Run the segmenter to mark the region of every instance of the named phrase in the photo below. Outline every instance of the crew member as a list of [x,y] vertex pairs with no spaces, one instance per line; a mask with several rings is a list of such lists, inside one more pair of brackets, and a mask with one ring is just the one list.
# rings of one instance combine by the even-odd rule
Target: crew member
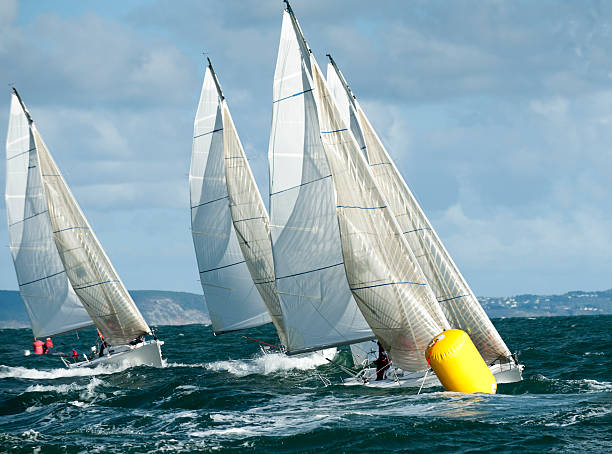
[[383,347],[380,342],[378,342],[379,350],[379,354],[377,359],[373,363],[376,368],[376,381],[383,380],[385,375],[385,371],[389,368],[390,364],[388,357]]
[[33,343],[34,354],[39,355],[41,355],[45,352],[43,352],[43,347],[44,343],[40,340],[36,339],[35,340]]
[[47,337],[45,342],[45,346],[47,350],[48,351],[54,347],[54,345],[52,339],[49,337]]
[[76,362],[77,359],[78,361],[78,356],[79,356],[77,351],[75,350],[77,349],[73,349],[72,352],[72,356]]

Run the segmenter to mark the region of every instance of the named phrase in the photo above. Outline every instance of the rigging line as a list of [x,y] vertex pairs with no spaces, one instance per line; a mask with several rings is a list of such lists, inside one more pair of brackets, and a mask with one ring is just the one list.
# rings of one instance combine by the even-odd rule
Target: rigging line
[[218,128],[220,129],[217,129],[204,133],[198,135],[193,137],[194,139],[199,138],[203,136],[204,136],[218,132],[223,130],[223,128]]
[[284,351],[283,347],[272,344],[262,341],[246,336],[242,336],[243,338],[262,344],[275,348],[281,351],[282,352]]
[[297,93],[281,98],[277,100],[273,101],[273,104],[277,103],[290,98],[299,96],[300,95],[313,91],[313,89],[311,88],[298,93]]
[[245,260],[243,260],[241,261],[223,266],[218,267],[202,271],[199,271],[200,274],[208,273],[209,272],[218,270],[230,267],[243,263],[245,263]]

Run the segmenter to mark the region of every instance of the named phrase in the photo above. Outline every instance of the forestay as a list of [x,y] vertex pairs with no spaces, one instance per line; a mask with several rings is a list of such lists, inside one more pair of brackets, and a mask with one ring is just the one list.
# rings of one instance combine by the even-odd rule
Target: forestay
[[[254,284],[237,237],[237,230],[233,228],[232,215],[226,180],[225,138],[222,105],[222,96],[216,85],[212,72],[207,68],[194,124],[193,148],[190,169],[191,224],[194,244],[200,275],[200,279],[213,327],[216,334],[258,326],[272,321]],[[233,149],[232,144],[228,144],[228,154]]]
[[362,148],[378,184],[393,213],[400,228],[418,261],[419,265],[436,296],[452,328],[461,329],[469,333],[472,340],[485,360],[489,363],[500,357],[508,357],[510,353],[508,349],[450,256],[383,145],[340,71],[331,58],[327,70],[327,79],[335,98],[344,109],[343,118],[349,119],[351,129],[354,135],[362,140]]
[[50,336],[90,326],[92,322],[73,290],[69,282],[54,242],[34,141],[30,128],[30,119],[16,92],[12,95],[6,149],[6,189],[5,193],[11,254],[13,259],[21,296],[24,302],[34,336],[39,337]]
[[292,21],[290,14],[285,10],[273,87],[273,113],[269,152],[270,178],[270,213],[275,275],[287,338],[288,353],[295,353],[351,343],[372,338],[372,333],[354,301],[347,283],[341,249],[334,188],[321,140],[314,98],[308,74],[310,70],[309,52],[296,22]]
[[84,216],[53,159],[47,149],[34,125],[31,127],[38,156],[43,183],[47,200],[50,219],[56,246],[71,284],[89,315],[108,343],[112,345],[126,344],[138,336],[151,333],[149,328],[117,274]]
[[362,312],[376,336],[390,354],[395,365],[403,369],[412,371],[425,369],[428,364],[423,354],[429,342],[449,325],[410,248],[403,237],[394,215],[377,185],[374,177],[353,135],[344,123],[315,60],[311,57],[314,91],[317,103],[322,140],[330,167],[337,196],[337,215],[340,227],[345,269],[350,287]]

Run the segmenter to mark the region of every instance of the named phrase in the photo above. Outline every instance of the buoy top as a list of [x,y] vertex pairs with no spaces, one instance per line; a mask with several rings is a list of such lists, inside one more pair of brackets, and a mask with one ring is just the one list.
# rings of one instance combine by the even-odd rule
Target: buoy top
[[[456,329],[450,329],[436,336],[427,347],[426,354],[428,361],[430,361],[432,357],[440,359],[444,358],[449,354],[454,354],[461,349],[467,340],[469,340],[469,336],[464,331]],[[434,345],[436,345],[435,351],[431,349]]]

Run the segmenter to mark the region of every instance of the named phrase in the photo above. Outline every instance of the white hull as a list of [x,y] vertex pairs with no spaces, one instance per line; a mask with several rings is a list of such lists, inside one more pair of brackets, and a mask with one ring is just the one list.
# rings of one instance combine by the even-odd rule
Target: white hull
[[99,365],[125,366],[132,367],[142,365],[146,365],[154,367],[163,367],[161,355],[161,346],[165,342],[157,340],[153,340],[135,345],[122,345],[115,347],[111,347],[107,353],[101,357],[95,357],[94,359],[71,363],[65,360],[64,362],[68,368],[95,367]]
[[[406,387],[413,388],[442,386],[434,372],[430,370],[426,375],[425,372],[406,372],[396,368],[389,368],[384,379],[376,382],[376,371],[373,367],[361,371],[356,377],[352,377],[344,380],[344,385],[360,385],[379,388],[389,388]],[[501,364],[497,363],[489,367],[495,378],[497,383],[512,383],[522,381],[522,371],[525,365],[510,363]]]

